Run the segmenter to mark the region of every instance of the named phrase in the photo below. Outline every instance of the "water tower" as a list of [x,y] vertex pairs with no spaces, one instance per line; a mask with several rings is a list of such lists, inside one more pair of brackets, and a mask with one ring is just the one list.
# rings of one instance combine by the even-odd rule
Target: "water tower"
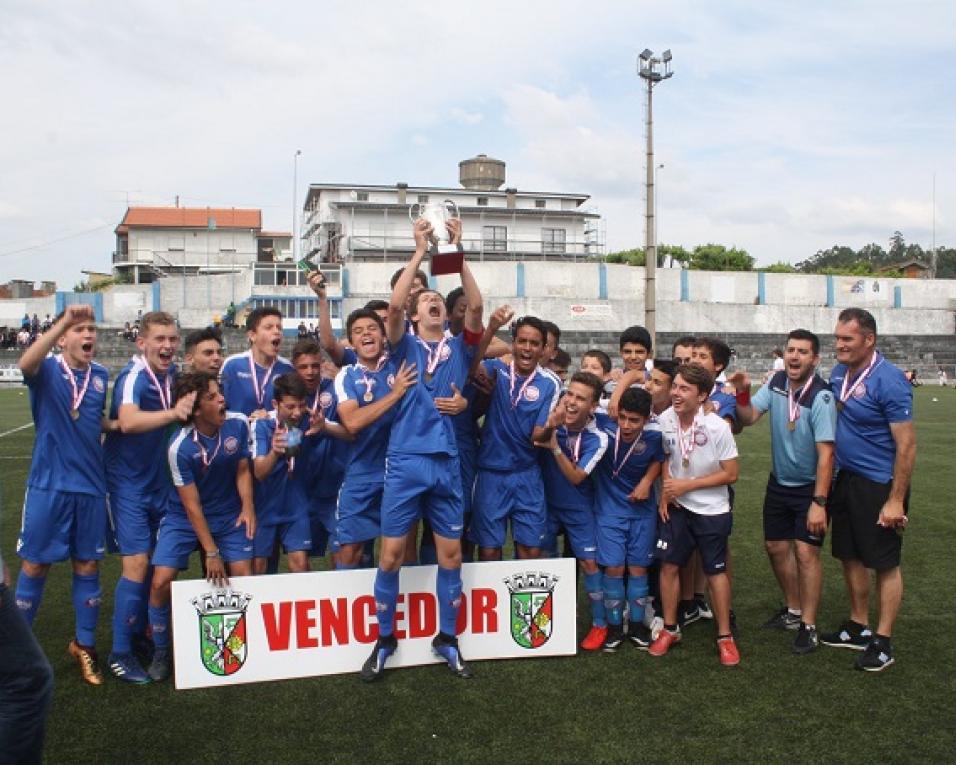
[[479,154],[473,158],[461,161],[459,165],[461,185],[466,189],[478,191],[496,191],[504,184],[506,178],[505,169],[505,162],[497,159],[491,158],[484,154]]

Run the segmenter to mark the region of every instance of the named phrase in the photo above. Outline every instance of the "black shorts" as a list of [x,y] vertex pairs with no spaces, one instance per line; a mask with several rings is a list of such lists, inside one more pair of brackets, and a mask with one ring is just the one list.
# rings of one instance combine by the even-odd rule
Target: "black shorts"
[[[865,567],[880,571],[890,570],[900,565],[901,558],[902,536],[897,530],[878,525],[879,514],[891,491],[892,482],[884,483],[872,481],[858,474],[843,470],[838,474],[828,506],[832,527],[832,556],[841,560],[860,560]],[[904,500],[904,511],[909,515],[909,493]]]
[[813,483],[794,487],[781,485],[771,473],[768,481],[763,508],[763,519],[764,537],[766,541],[798,540],[813,546],[822,546],[824,537],[812,535],[807,531],[807,517],[815,487]]
[[732,512],[727,512],[716,515],[705,515],[692,512],[680,506],[670,505],[669,510],[670,521],[659,523],[655,555],[661,562],[682,566],[688,561],[695,548],[699,551],[703,570],[708,575],[726,573],[728,541],[732,528]]

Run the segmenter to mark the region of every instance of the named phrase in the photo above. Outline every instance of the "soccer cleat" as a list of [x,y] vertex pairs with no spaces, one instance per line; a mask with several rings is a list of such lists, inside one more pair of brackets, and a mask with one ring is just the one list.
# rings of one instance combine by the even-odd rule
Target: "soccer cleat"
[[156,648],[149,666],[147,672],[152,681],[160,682],[167,679],[171,673],[172,663],[171,651],[167,648]]
[[867,627],[848,619],[837,630],[831,633],[824,633],[819,636],[819,642],[831,647],[844,648],[861,651],[865,650],[873,638],[873,632]]
[[456,676],[462,679],[472,679],[473,675],[461,655],[457,639],[446,635],[440,632],[432,641],[432,648],[435,654],[436,654],[446,661],[448,667]]
[[111,653],[108,659],[108,663],[110,670],[114,676],[123,681],[134,684],[146,684],[150,682],[150,678],[141,665],[139,661],[133,653],[121,654]]
[[801,617],[792,613],[788,607],[784,606],[777,611],[771,618],[762,625],[763,629],[784,630],[797,630],[801,623]]
[[855,668],[871,672],[880,672],[895,663],[892,653],[891,642],[887,639],[874,636],[863,652],[855,661]]
[[656,639],[664,628],[664,623],[663,618],[659,616],[655,616],[649,626],[652,641]]
[[648,653],[653,656],[658,657],[664,656],[670,649],[675,644],[681,641],[682,637],[679,627],[676,631],[671,631],[667,629],[663,629],[657,638],[652,642],[648,648]]
[[717,640],[717,644],[720,663],[724,666],[737,666],[740,662],[740,655],[734,639],[731,635]]
[[801,621],[795,639],[792,645],[792,653],[799,655],[804,655],[813,652],[818,646],[819,639],[815,627],[808,626]]
[[714,617],[713,611],[702,594],[695,594],[694,601],[698,609],[701,619],[708,620],[712,620]]
[[701,614],[699,608],[694,600],[680,601],[678,612],[678,622],[681,627],[687,626],[701,619]]
[[642,623],[629,625],[628,638],[633,645],[640,650],[647,650],[654,639],[651,630]]
[[619,625],[609,625],[605,631],[606,635],[604,639],[601,647],[604,652],[609,653],[614,653],[624,640],[623,628]]
[[603,645],[608,632],[608,627],[604,626],[592,625],[591,629],[581,643],[581,649],[589,651],[595,651],[601,649]]
[[94,648],[82,646],[74,639],[68,644],[68,654],[78,662],[83,680],[90,685],[101,685],[104,680],[102,673],[99,666],[97,653]]
[[379,679],[384,671],[387,659],[393,654],[397,647],[397,639],[392,635],[384,637],[379,637],[371,654],[362,667],[360,673],[361,679],[366,682],[371,682]]

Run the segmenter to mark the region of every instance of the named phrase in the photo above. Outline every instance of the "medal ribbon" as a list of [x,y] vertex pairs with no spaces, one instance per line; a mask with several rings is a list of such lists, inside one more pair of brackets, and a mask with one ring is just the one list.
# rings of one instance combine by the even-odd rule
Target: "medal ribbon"
[[570,457],[576,466],[579,462],[580,452],[583,435],[583,431],[578,433],[578,434],[573,447],[570,447],[570,431],[566,440],[572,453]]
[[163,410],[167,410],[171,408],[171,386],[169,372],[167,371],[164,382],[164,387],[160,385],[159,380],[147,362],[145,357],[141,357],[144,368],[148,376],[160,399]]
[[218,439],[216,446],[211,456],[210,456],[200,440],[198,428],[193,430],[193,440],[199,452],[200,458],[204,469],[207,469],[218,454],[222,445],[222,439],[221,430],[217,433]]
[[618,464],[618,452],[621,439],[620,430],[615,437],[615,443],[613,461],[612,465],[615,465],[612,470],[612,478],[616,478],[626,464],[638,444],[642,441],[643,435],[643,430],[632,444],[622,460]]
[[848,389],[849,379],[849,369],[847,369],[847,373],[842,383],[840,397],[840,402],[844,404],[869,375],[878,363],[882,360],[878,353],[875,350],[869,364],[865,370],[857,377],[852,386]]
[[370,394],[372,390],[373,382],[367,375],[368,372],[377,373],[383,368],[388,359],[388,354],[386,350],[379,359],[374,370],[371,370],[359,361],[356,365],[362,372],[362,382],[364,383],[366,390],[366,395]]
[[433,375],[438,366],[441,362],[441,352],[447,345],[448,340],[447,336],[443,336],[442,340],[433,351],[430,345],[419,337],[416,337],[419,343],[425,350],[427,355],[426,372],[429,376]]
[[63,358],[62,353],[58,358],[59,364],[67,375],[71,389],[72,411],[78,411],[87,391],[93,370],[91,365],[88,369],[87,374],[83,384],[82,390],[78,390],[75,376],[72,370]]
[[684,436],[685,431],[681,430],[679,420],[678,423],[678,443],[680,448],[682,463],[687,462],[688,464],[693,451],[696,445],[694,438],[698,425],[698,419],[696,415],[690,428],[687,432],[687,437]]
[[533,370],[521,387],[518,392],[517,398],[514,397],[515,382],[517,377],[514,362],[512,361],[509,366],[511,378],[510,377],[509,400],[513,409],[517,407],[526,389],[532,382],[536,375],[536,370]]
[[266,388],[273,372],[275,361],[267,368],[261,387],[259,386],[256,369],[256,365],[253,356],[252,351],[249,351],[249,363],[254,394],[256,398],[257,405],[260,409],[263,404]]
[[793,424],[800,418],[800,407],[801,403],[805,398],[812,386],[813,380],[812,374],[801,390],[795,395],[791,386],[788,380],[788,387],[787,391],[788,401],[788,421]]

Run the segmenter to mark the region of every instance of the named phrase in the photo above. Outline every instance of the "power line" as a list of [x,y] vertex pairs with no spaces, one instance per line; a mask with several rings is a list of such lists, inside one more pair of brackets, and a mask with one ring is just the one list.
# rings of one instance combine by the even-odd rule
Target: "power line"
[[37,244],[17,249],[4,252],[0,252],[0,257],[5,257],[44,248],[48,246],[109,228],[113,228],[113,224],[104,224],[104,225],[78,232]]

